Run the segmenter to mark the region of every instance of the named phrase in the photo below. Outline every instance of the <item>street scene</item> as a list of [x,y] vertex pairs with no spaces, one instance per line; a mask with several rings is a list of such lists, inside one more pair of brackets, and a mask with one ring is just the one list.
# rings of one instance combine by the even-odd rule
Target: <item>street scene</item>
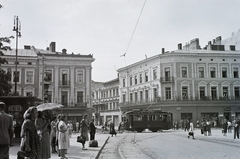
[[141,159],[166,159],[239,158],[240,96],[240,20],[239,0],[230,2],[223,0],[214,1],[204,0],[199,1],[159,0],[36,0],[13,1],[9,0],[0,2],[0,155],[0,159]]

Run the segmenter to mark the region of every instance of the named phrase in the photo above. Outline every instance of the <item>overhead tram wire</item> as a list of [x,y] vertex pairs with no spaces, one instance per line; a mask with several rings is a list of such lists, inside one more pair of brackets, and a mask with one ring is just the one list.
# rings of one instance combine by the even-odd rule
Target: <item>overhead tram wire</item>
[[[146,3],[146,0],[145,0],[141,10],[138,18],[135,26],[130,39],[125,52],[124,54],[119,57],[124,57],[124,60],[127,73],[127,79],[128,77],[128,72],[129,74],[127,65],[126,61],[126,57],[125,57],[129,48],[130,45],[135,32],[139,21],[141,16]],[[129,90],[128,86],[127,89],[127,93],[128,95]],[[129,95],[126,96],[128,96],[128,102],[129,100]]]
[[[128,50],[132,40],[134,34],[136,29],[141,16],[145,5],[146,4],[146,0],[145,0],[142,8],[138,18],[135,26],[133,31],[129,42],[126,49],[125,54],[126,54]],[[125,57],[125,56],[124,55],[124,57]]]

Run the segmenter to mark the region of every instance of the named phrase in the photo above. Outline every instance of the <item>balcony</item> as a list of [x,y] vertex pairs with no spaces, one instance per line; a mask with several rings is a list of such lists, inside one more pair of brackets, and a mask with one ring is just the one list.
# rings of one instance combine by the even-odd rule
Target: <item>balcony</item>
[[174,77],[172,76],[168,76],[170,77],[161,77],[160,80],[161,83],[173,83],[174,81]]
[[62,81],[60,81],[59,84],[60,87],[66,87],[64,88],[69,87],[70,87],[70,81],[66,80]]

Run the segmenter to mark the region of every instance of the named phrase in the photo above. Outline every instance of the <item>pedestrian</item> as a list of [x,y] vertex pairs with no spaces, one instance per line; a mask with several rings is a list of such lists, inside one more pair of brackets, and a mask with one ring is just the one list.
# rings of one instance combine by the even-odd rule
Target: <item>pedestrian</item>
[[51,129],[50,138],[52,150],[52,153],[57,153],[56,148],[56,124],[57,118],[58,117],[54,116],[51,122]]
[[236,136],[239,140],[239,122],[237,118],[235,117],[232,124],[234,128],[234,139],[236,139]]
[[70,139],[71,138],[73,130],[73,125],[71,121],[69,121],[67,125],[68,126],[69,134]]
[[41,139],[39,135],[35,126],[35,120],[37,117],[38,113],[36,108],[34,107],[29,107],[26,111],[23,116],[24,120],[23,124],[22,124],[20,136],[21,137],[20,150],[17,155],[18,156],[17,159],[24,159],[24,157],[28,157],[31,159],[41,159],[40,144],[39,142]]
[[189,123],[191,124],[189,124],[189,128],[188,139],[191,135],[193,139],[195,139],[194,134],[194,128],[193,121],[191,119]]
[[117,132],[116,134],[114,123],[112,121],[110,124],[110,133],[112,136],[112,138],[114,134],[116,137]]
[[35,125],[38,132],[41,136],[40,144],[41,158],[42,159],[47,159],[51,158],[50,143],[50,130],[51,126],[50,125],[50,120],[49,122],[47,111],[41,112],[43,111],[38,111],[38,116],[36,120],[35,121]]
[[61,114],[58,114],[56,124],[56,145],[57,149],[56,149],[58,153],[59,158],[60,157],[60,153],[58,147],[58,140],[59,132],[58,125],[61,119]]
[[122,122],[120,122],[118,128],[118,133],[121,133],[122,126]]
[[0,102],[0,138],[1,136],[0,145],[0,158],[3,159],[9,159],[9,149],[12,143],[13,136],[14,132],[13,127],[13,118],[12,116],[5,113],[6,106],[4,102]]
[[93,118],[89,125],[90,141],[91,140],[95,140],[95,138],[96,128],[94,124],[94,120]]
[[59,135],[58,136],[58,143],[59,153],[61,158],[59,159],[67,159],[67,157],[65,156],[69,147],[70,147],[69,135],[68,132],[67,121],[67,117],[66,115],[62,115],[60,119],[60,122],[58,124]]
[[223,123],[222,124],[223,128],[222,132],[223,130],[222,134],[223,132],[223,136],[228,136],[226,135],[227,133],[228,123],[226,119],[223,119]]
[[76,123],[76,133],[79,133],[79,125],[80,125],[78,121]]
[[[87,114],[84,114],[84,116],[82,120],[81,121],[81,136],[86,140],[84,141],[89,141],[88,132],[88,126],[89,128],[88,123],[88,118],[87,120],[88,116]],[[87,150],[85,147],[85,143],[86,142],[82,143],[82,150]]]
[[228,120],[227,125],[228,129],[228,133],[232,133],[232,124],[230,120]]

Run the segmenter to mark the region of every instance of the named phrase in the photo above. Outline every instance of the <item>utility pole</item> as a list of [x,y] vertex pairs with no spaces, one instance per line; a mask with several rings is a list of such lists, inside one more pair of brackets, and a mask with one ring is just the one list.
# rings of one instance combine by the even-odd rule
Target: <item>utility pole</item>
[[19,76],[17,74],[17,70],[18,58],[17,60],[18,54],[18,37],[21,37],[21,24],[18,18],[18,16],[14,16],[14,24],[13,31],[17,32],[16,33],[16,54],[15,61],[16,59],[15,64],[15,71],[14,75],[15,89],[15,96],[17,93],[17,75],[19,79]]

